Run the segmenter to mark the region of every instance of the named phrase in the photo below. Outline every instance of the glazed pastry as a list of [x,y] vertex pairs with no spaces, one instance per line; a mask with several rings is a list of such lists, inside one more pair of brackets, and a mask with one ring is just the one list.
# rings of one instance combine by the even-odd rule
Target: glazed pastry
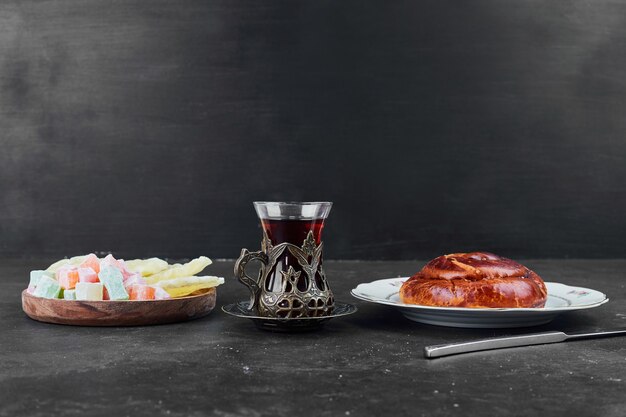
[[458,253],[441,256],[430,261],[420,271],[404,282],[399,293],[402,303],[430,306],[478,308],[543,308],[547,299],[547,289],[541,277],[526,267],[509,259],[485,252],[473,252],[469,253]]

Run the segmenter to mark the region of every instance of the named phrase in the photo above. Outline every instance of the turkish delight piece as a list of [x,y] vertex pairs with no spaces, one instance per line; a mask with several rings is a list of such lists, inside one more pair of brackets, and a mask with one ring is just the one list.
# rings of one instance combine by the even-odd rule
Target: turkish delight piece
[[42,270],[34,270],[30,272],[30,281],[29,285],[37,286],[36,285],[37,283],[41,277],[41,276],[46,275],[52,278],[53,274],[49,273],[48,271]]
[[155,288],[147,285],[143,285],[135,284],[128,287],[129,299],[132,300],[151,300],[155,299]]
[[75,295],[77,300],[99,301],[103,300],[103,287],[102,283],[79,282],[76,284]]
[[57,273],[59,285],[64,289],[75,289],[76,284],[79,280],[79,270],[73,267],[69,268],[67,267],[62,267]]
[[63,294],[63,298],[66,300],[76,300],[76,290],[74,289],[72,290],[64,290]]
[[153,287],[155,290],[155,299],[160,300],[166,299],[170,299],[172,298],[170,294],[162,288],[158,287]]
[[98,276],[95,270],[91,267],[79,267],[78,270],[79,281],[82,282],[98,282]]
[[30,294],[33,294],[37,285],[37,284],[42,276],[47,276],[51,278],[53,278],[53,274],[47,271],[41,270],[34,270],[30,272],[30,279],[29,284],[27,290]]
[[128,269],[123,259],[115,259],[112,254],[108,254],[100,263],[100,267],[101,269],[107,266],[111,266],[118,269],[122,274],[123,278],[126,279],[134,273]]
[[40,297],[47,298],[58,298],[61,291],[61,286],[57,281],[50,277],[46,275],[42,275],[38,281],[37,285],[33,293],[33,295]]
[[127,288],[133,285],[147,285],[146,281],[140,274],[136,273],[132,275],[129,278],[124,280],[124,286]]
[[106,266],[113,266],[119,269],[122,269],[122,263],[111,254],[109,254],[99,262],[101,267],[102,268]]
[[[95,254],[91,253],[91,254],[87,255],[79,266],[79,268],[91,268],[96,274],[99,273],[100,269],[100,261],[99,259]],[[88,282],[93,282],[91,281],[85,281]]]
[[100,282],[105,286],[110,300],[128,300],[129,296],[123,284],[123,274],[119,269],[109,265],[101,266],[100,272],[98,275]]

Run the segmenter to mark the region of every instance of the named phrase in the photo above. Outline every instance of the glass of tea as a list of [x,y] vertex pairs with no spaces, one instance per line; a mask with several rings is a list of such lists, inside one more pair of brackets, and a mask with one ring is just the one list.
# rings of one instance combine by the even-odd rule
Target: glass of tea
[[[332,206],[332,202],[253,202],[263,229],[263,237],[260,251],[253,252],[243,249],[235,265],[235,276],[252,292],[248,308],[261,316],[287,319],[310,317],[322,317],[332,314],[334,306],[334,297],[329,287],[324,273],[322,256],[323,244],[321,236],[325,221]],[[257,278],[246,275],[246,265],[252,261],[259,261],[261,266]]]

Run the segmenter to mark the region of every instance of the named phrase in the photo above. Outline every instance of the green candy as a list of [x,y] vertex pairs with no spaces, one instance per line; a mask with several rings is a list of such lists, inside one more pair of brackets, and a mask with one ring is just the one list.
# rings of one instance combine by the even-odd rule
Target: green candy
[[63,298],[66,300],[76,300],[76,290],[71,290],[67,289],[69,290],[65,290],[63,294]]
[[106,266],[100,270],[98,277],[101,283],[104,285],[107,290],[110,300],[128,300],[129,296],[124,287],[123,282],[123,276],[120,270],[111,266]]
[[50,272],[42,270],[34,270],[30,272],[30,276],[29,287],[34,288],[36,287],[38,283],[42,276],[47,276],[51,278],[55,278],[53,276]]
[[55,280],[46,275],[42,275],[39,279],[33,294],[35,296],[46,298],[59,298],[61,290],[59,283]]

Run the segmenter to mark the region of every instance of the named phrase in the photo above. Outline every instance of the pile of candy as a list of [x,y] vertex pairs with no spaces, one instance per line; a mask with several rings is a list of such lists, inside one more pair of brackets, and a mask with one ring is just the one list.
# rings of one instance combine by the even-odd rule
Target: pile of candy
[[224,282],[223,278],[212,276],[194,276],[213,262],[209,258],[202,256],[184,264],[170,264],[159,258],[128,260],[116,259],[110,254],[100,260],[95,254],[90,254],[57,261],[45,270],[36,270],[30,272],[30,281],[27,291],[32,295],[45,298],[58,298],[68,300],[89,300],[93,301],[104,300],[155,300],[186,296],[200,290],[218,286]]

